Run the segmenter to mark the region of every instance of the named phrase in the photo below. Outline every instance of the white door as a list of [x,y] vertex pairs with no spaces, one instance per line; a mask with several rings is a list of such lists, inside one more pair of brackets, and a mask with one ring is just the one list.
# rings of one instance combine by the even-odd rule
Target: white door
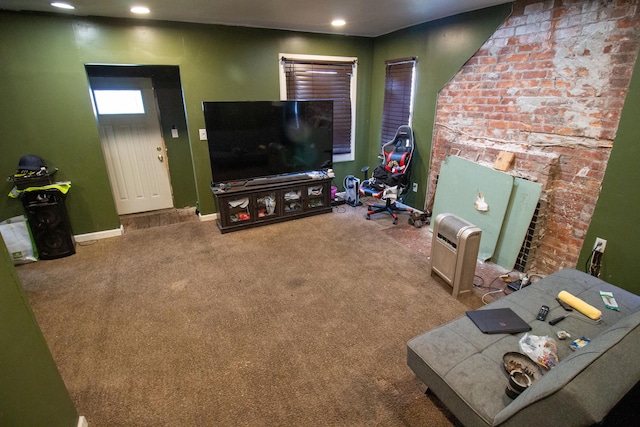
[[90,78],[98,118],[100,137],[111,186],[117,209],[119,215],[170,208],[174,206],[166,158],[166,151],[162,137],[155,97],[151,79],[145,78],[101,78]]

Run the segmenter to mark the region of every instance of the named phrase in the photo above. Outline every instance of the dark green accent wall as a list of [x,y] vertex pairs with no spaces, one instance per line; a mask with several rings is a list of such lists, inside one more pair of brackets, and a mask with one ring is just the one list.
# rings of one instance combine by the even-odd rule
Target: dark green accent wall
[[[75,32],[69,20],[48,17],[1,13],[0,18],[0,94],[0,107],[2,156],[0,156],[0,172],[6,177],[14,172],[22,154],[39,154],[49,164],[59,168],[57,180],[72,180],[72,188],[67,198],[67,206],[75,234],[120,227],[109,185],[87,85],[87,79],[80,49],[74,44]],[[21,202],[0,196],[0,211],[3,219],[23,213]],[[2,178],[0,190],[5,196],[13,186]]]
[[[163,120],[162,126],[168,153],[175,207],[197,206],[204,215],[217,211],[209,187],[211,180],[207,143],[198,139],[198,129],[205,127],[201,106],[203,101],[230,100],[266,100],[279,98],[278,53],[291,53],[358,57],[358,82],[355,161],[336,164],[334,184],[341,188],[345,175],[361,176],[360,168],[365,165],[376,166],[384,79],[384,60],[405,56],[418,56],[418,75],[414,125],[418,146],[412,181],[422,185],[418,193],[410,193],[407,202],[417,208],[424,204],[436,94],[443,85],[492,33],[508,14],[510,7],[501,6],[415,27],[375,39],[220,26],[93,18],[77,18],[58,15],[0,12],[0,60],[4,65],[0,70],[0,84],[6,96],[0,98],[0,116],[5,124],[0,130],[3,155],[0,159],[0,173],[12,174],[21,155],[32,153],[39,154],[49,163],[59,168],[57,179],[73,181],[67,204],[74,233],[79,234],[118,228],[119,222],[109,185],[96,122],[90,100],[86,64],[161,66],[177,70],[181,91],[175,86],[175,79],[153,79],[166,84],[157,92]],[[23,213],[19,201],[0,197],[0,219]],[[177,125],[180,135],[177,140],[169,137],[171,125]],[[8,193],[13,185],[5,183],[0,190]]]
[[470,13],[463,14],[414,27],[375,39],[371,93],[370,129],[371,143],[368,158],[372,165],[376,164],[380,141],[382,110],[384,96],[385,60],[410,57],[417,57],[413,124],[417,152],[412,162],[411,181],[419,184],[418,193],[409,191],[405,199],[406,204],[418,209],[424,209],[426,196],[433,130],[438,93],[504,21],[511,12],[511,5],[507,4]]
[[[278,53],[290,53],[358,57],[358,93],[357,97],[358,113],[356,120],[356,146],[361,147],[368,142],[368,114],[372,41],[365,38],[334,36],[241,28],[206,26],[190,26],[184,37],[186,58],[181,69],[192,144],[193,157],[197,180],[200,209],[204,214],[214,212],[215,208],[210,188],[211,175],[206,142],[198,140],[198,129],[205,127],[201,106],[202,101],[259,100],[280,99]],[[352,173],[353,161],[335,165],[337,183],[346,174]],[[356,163],[362,152],[356,149]],[[186,69],[192,71],[187,76]]]
[[600,278],[634,293],[640,295],[640,281],[634,264],[640,259],[640,228],[638,222],[640,207],[640,191],[637,186],[640,181],[640,127],[638,123],[640,116],[640,60],[637,60],[626,100],[603,182],[601,191],[592,220],[583,245],[577,269],[584,270],[597,236],[608,241],[604,255]]
[[[90,99],[86,64],[175,66],[178,70],[186,115],[185,131],[177,141],[167,137],[174,120],[163,117],[163,131],[168,152],[175,207],[197,206],[204,215],[216,210],[209,186],[211,179],[207,143],[198,139],[198,129],[205,128],[201,105],[203,101],[230,100],[262,100],[279,99],[278,53],[294,53],[358,57],[359,61],[356,145],[366,146],[368,139],[368,118],[372,39],[233,27],[93,18],[78,18],[55,15],[0,12],[0,83],[3,95],[0,99],[0,140],[3,154],[0,158],[0,172],[7,176],[15,171],[19,157],[34,152],[59,169],[57,180],[72,180],[72,188],[67,199],[67,206],[74,234],[80,234],[114,229],[120,226],[109,184],[97,127]],[[0,218],[7,218],[24,212],[18,201],[0,196]],[[176,117],[182,107],[172,101],[161,105],[161,112]],[[352,161],[334,167],[339,178],[352,172]],[[165,96],[175,101],[176,87],[169,87],[158,93],[159,100]],[[2,180],[0,192],[8,193],[13,185]]]
[[0,326],[0,403],[0,426],[58,426],[75,427],[78,422],[78,414],[60,375],[31,309],[19,278],[3,241],[0,236]]

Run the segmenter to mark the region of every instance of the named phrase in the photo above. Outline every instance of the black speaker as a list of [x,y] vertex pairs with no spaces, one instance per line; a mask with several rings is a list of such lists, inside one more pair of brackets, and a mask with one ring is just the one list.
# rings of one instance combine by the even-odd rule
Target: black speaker
[[66,196],[57,190],[43,190],[41,191],[30,191],[22,193],[21,197],[34,240],[39,254],[39,260],[55,259],[75,254],[75,242],[71,228],[64,200]]

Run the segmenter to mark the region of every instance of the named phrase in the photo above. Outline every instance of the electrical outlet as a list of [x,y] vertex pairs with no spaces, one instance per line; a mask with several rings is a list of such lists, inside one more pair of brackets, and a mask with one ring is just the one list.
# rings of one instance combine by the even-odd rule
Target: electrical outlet
[[418,190],[418,183],[413,183],[413,192],[417,192]]
[[199,129],[199,139],[205,141],[203,140],[207,140],[207,136],[206,129]]
[[604,253],[606,248],[607,240],[597,237],[595,241],[595,242],[593,250],[598,251],[596,252]]

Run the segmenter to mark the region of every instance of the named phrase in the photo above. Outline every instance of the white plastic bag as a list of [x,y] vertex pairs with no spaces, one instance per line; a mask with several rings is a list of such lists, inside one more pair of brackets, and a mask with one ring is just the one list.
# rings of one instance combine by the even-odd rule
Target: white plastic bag
[[541,336],[531,335],[527,333],[520,339],[519,343],[521,351],[525,354],[532,360],[548,370],[556,366],[558,362],[558,357],[557,346],[555,340],[546,336]]
[[0,232],[10,255],[15,265],[23,264],[37,261],[38,257],[37,250],[34,244],[26,217],[21,215],[9,219],[0,223]]

